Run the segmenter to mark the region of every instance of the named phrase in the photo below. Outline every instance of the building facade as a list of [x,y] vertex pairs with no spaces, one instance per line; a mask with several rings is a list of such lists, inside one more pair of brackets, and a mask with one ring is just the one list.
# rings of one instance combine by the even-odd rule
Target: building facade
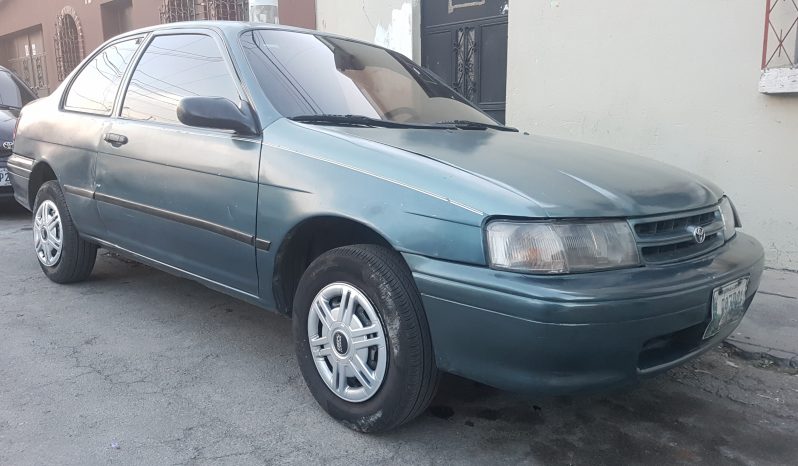
[[506,123],[537,134],[576,140],[629,151],[674,165],[711,179],[726,190],[740,211],[745,230],[759,238],[767,250],[767,266],[798,271],[798,150],[798,7],[795,2],[779,0],[690,0],[619,2],[556,0],[366,0],[355,2],[317,0],[317,26],[322,29],[394,47],[431,69],[499,120],[503,109]]
[[[162,23],[205,19],[218,20],[248,20],[250,5],[249,0],[0,0],[0,64],[13,70],[41,96],[48,95],[85,56],[106,40],[126,31]],[[280,23],[315,29],[315,0],[283,0],[278,3]],[[253,6],[265,2],[254,0]]]

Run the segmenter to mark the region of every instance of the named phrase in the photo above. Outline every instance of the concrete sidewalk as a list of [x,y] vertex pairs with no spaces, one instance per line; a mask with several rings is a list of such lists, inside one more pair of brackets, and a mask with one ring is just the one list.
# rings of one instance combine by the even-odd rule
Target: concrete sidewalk
[[798,368],[798,273],[789,271],[765,270],[759,290],[748,312],[736,332],[725,341],[743,353],[752,357],[763,357],[771,360],[778,365]]

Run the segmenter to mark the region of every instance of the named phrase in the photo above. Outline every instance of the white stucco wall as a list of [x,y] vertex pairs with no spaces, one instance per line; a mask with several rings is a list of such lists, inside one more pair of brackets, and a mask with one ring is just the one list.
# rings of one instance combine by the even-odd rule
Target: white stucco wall
[[384,46],[401,53],[416,61],[420,61],[420,15],[419,0],[316,0],[317,30],[336,33]]
[[579,0],[513,0],[509,17],[508,123],[534,133],[588,142],[639,153],[689,170],[709,178],[725,189],[740,211],[745,231],[757,236],[766,248],[768,267],[798,269],[798,96],[768,96],[758,93],[764,19],[765,0],[625,0],[606,2]]

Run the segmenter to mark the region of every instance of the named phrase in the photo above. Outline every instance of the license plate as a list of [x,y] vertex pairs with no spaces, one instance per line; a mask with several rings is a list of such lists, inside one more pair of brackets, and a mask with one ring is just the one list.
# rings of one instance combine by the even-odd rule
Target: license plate
[[10,176],[8,170],[5,168],[0,168],[0,186],[9,186],[11,185]]
[[744,311],[744,305],[749,279],[746,277],[713,289],[711,307],[711,319],[704,333],[704,339],[714,336],[726,325],[742,318]]

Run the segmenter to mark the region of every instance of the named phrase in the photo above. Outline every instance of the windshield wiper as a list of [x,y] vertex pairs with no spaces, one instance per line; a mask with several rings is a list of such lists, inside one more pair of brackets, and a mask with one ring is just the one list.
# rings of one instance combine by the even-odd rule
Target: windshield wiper
[[501,131],[516,132],[520,131],[516,128],[495,124],[491,124],[466,120],[453,120],[449,121],[443,121],[436,123],[443,125],[450,125],[460,129],[469,130],[478,130],[493,129]]
[[452,129],[453,125],[431,124],[424,124],[404,123],[358,115],[317,114],[319,115],[303,115],[290,117],[291,120],[303,123],[336,125],[347,126],[371,127],[427,129]]
[[0,109],[7,110],[20,110],[20,107],[3,104],[0,104]]

